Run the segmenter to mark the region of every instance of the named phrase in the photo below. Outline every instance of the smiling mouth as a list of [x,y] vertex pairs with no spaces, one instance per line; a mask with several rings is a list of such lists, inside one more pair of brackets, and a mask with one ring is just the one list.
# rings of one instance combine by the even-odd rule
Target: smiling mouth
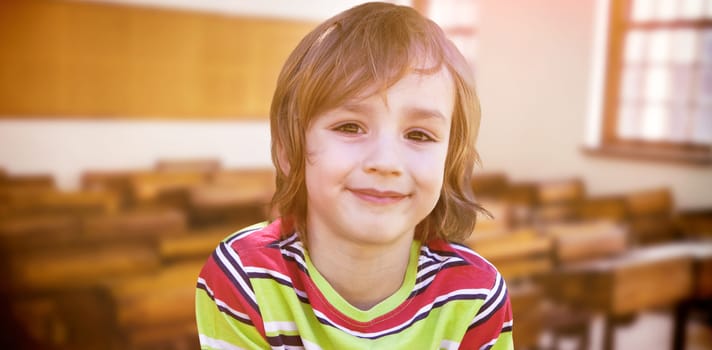
[[363,200],[371,203],[380,204],[390,204],[399,202],[409,197],[410,195],[394,191],[381,191],[373,189],[349,189],[349,191],[359,198]]

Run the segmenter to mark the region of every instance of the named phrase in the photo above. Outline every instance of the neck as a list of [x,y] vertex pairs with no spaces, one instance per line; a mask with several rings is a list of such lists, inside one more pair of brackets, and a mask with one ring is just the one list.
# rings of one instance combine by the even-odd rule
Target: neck
[[353,306],[362,310],[368,310],[395,293],[402,286],[410,258],[411,238],[392,244],[380,246],[365,246],[337,240],[310,236],[308,240],[308,249],[312,262],[319,272],[340,295]]

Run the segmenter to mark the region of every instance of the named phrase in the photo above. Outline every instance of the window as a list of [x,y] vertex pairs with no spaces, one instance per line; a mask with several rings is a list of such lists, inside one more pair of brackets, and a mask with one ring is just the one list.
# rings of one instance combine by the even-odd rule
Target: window
[[610,0],[607,63],[600,148],[601,153],[655,159],[690,161],[701,164],[712,164],[712,0]]

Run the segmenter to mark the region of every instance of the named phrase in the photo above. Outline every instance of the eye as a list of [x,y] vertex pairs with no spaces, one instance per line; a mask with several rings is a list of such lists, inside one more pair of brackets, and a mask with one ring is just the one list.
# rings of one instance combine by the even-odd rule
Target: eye
[[334,130],[342,133],[351,134],[359,134],[364,132],[363,128],[357,124],[353,123],[347,123],[339,125],[332,129]]
[[419,142],[434,142],[435,140],[433,137],[422,131],[416,130],[407,133],[406,137],[407,139]]

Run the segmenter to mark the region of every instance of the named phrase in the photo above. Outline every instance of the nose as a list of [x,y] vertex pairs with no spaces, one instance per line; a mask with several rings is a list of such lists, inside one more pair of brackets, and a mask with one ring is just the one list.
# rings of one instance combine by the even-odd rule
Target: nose
[[374,135],[363,161],[363,168],[366,173],[377,174],[387,176],[400,176],[403,172],[403,162],[400,147],[399,137],[385,133]]

